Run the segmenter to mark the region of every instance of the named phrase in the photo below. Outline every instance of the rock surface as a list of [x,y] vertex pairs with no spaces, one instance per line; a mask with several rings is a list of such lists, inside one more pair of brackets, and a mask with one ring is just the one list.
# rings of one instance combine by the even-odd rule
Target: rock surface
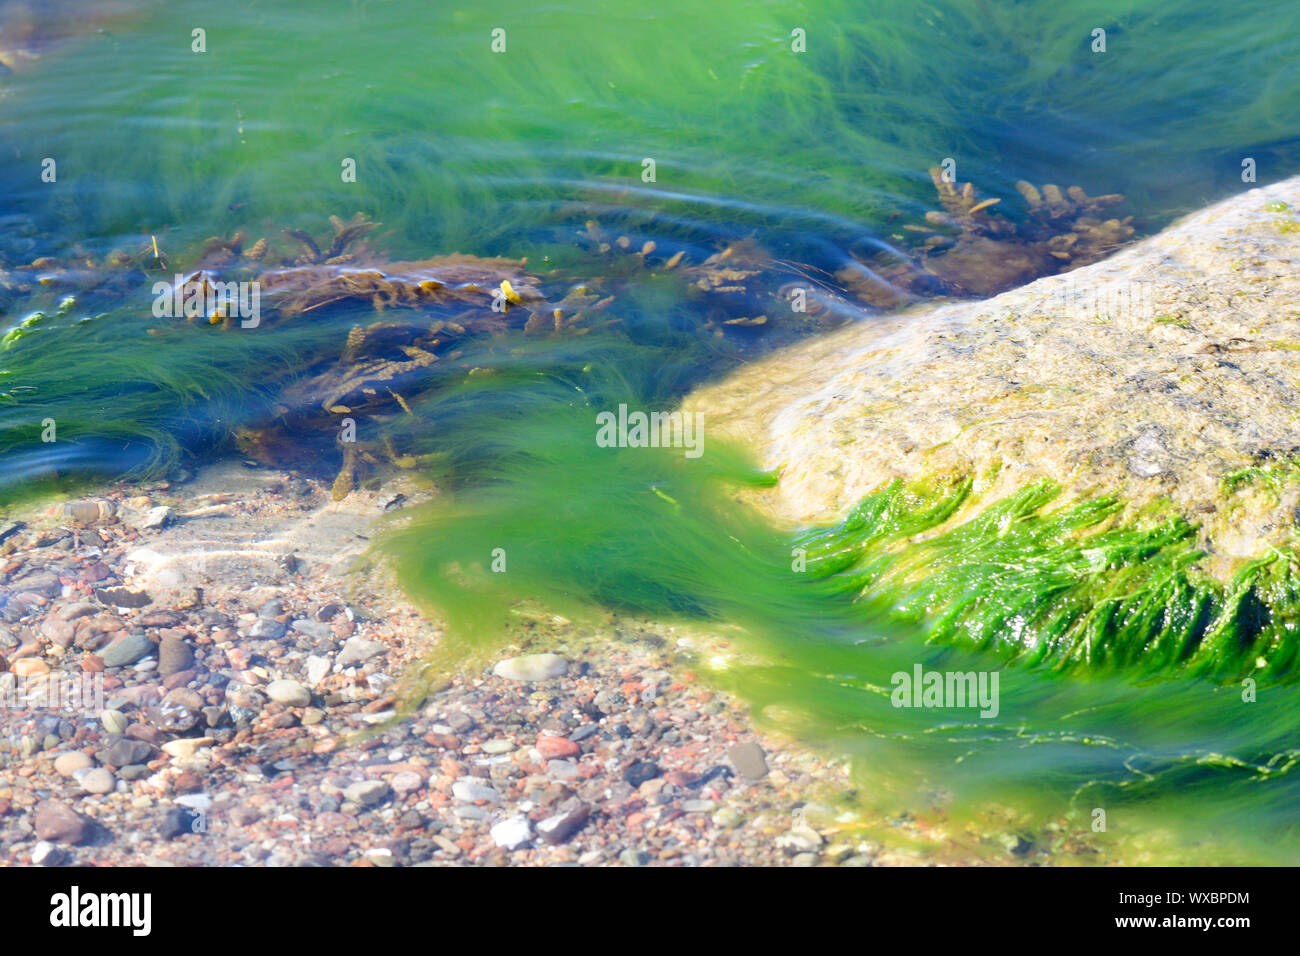
[[1234,470],[1296,461],[1300,449],[1300,186],[1300,177],[1246,192],[1181,220],[1159,234],[1098,263],[981,301],[927,306],[849,327],[747,366],[733,377],[689,396],[686,408],[703,412],[709,428],[756,446],[765,467],[784,467],[778,487],[754,499],[775,518],[794,524],[832,521],[890,479],[958,473],[980,477],[975,501],[960,517],[1043,476],[1062,485],[1061,501],[1101,494],[1118,495],[1134,512],[1156,499],[1169,499],[1183,515],[1202,524],[1218,555],[1217,573],[1225,575],[1272,544],[1293,544],[1300,481],[1283,482],[1281,490],[1264,494],[1249,486],[1226,494],[1222,479]]

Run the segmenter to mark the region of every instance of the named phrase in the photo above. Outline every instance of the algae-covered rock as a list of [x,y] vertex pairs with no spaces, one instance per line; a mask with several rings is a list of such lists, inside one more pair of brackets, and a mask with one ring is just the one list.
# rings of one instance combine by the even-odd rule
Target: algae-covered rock
[[1300,480],[1300,232],[1288,228],[1300,199],[1300,179],[1291,179],[1223,201],[1108,259],[983,301],[922,307],[840,330],[764,359],[689,397],[686,407],[703,412],[710,428],[756,445],[766,465],[785,469],[775,490],[760,493],[763,507],[790,523],[829,522],[892,478],[917,479],[939,474],[976,476],[976,486],[959,519],[1044,478],[1061,485],[1059,501],[1113,495],[1127,506],[1126,519],[1163,507],[1201,526],[1208,565],[1220,579],[1272,546],[1294,545]]

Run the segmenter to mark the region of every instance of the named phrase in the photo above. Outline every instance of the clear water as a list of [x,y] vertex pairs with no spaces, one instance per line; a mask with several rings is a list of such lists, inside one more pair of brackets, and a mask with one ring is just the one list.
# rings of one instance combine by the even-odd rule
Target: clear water
[[[1017,179],[1127,194],[1126,212],[1147,232],[1204,203],[1243,189],[1242,159],[1253,158],[1263,183],[1300,169],[1300,8],[1264,2],[949,2],[659,3],[650,8],[594,3],[464,5],[404,1],[341,3],[126,3],[53,37],[19,36],[17,6],[0,5],[0,40],[40,53],[0,79],[0,265],[7,273],[44,255],[99,271],[113,249],[143,255],[156,240],[170,274],[212,236],[280,237],[286,227],[328,235],[328,216],[361,212],[384,224],[377,244],[393,261],[450,253],[526,256],[532,269],[598,276],[612,267],[576,241],[586,220],[698,261],[730,241],[752,237],[779,258],[826,271],[903,240],[901,228],[935,205],[927,169],[948,158],[986,194],[1012,197]],[[956,762],[952,734],[897,719],[864,687],[921,654],[915,635],[879,644],[892,625],[834,610],[827,595],[789,595],[738,559],[716,522],[741,522],[736,537],[775,560],[789,543],[715,496],[716,481],[662,462],[675,511],[648,489],[643,463],[616,466],[583,448],[596,399],[656,406],[742,359],[755,342],[701,336],[699,304],[675,284],[633,276],[620,280],[622,332],[542,346],[510,339],[481,343],[482,361],[503,372],[487,393],[450,379],[423,400],[442,415],[439,429],[400,436],[458,468],[467,542],[510,532],[524,552],[544,531],[554,567],[600,579],[600,588],[567,587],[555,572],[529,583],[541,598],[746,620],[774,657],[736,685],[757,702],[799,712],[798,732],[837,753],[858,754],[878,790],[951,785],[974,800],[1050,793],[1044,815],[1097,778],[1111,781],[1129,750],[1154,751],[1206,784],[1184,789],[1166,775],[1154,817],[1169,814],[1181,846],[1208,840],[1213,852],[1291,858],[1286,787],[1257,800],[1258,776],[1222,774],[1207,753],[1280,753],[1296,715],[1278,694],[1242,723],[1191,685],[1006,677],[1000,741],[1028,732],[1035,746],[1018,748],[957,734],[972,756]],[[41,310],[33,331],[0,353],[0,486],[9,497],[39,486],[222,452],[236,428],[270,421],[280,386],[336,354],[349,326],[376,318],[361,307],[241,334],[151,319],[150,277],[111,294],[48,286],[3,301],[6,330]],[[438,549],[405,551],[424,571],[406,578],[419,597],[452,602],[436,580]],[[570,499],[538,490],[578,488],[587,496],[564,532],[546,514]],[[1087,735],[1125,741],[1093,764],[1079,748]],[[486,604],[469,601],[458,618],[468,633],[486,620]],[[68,440],[47,446],[36,438],[47,416]],[[41,182],[43,158],[57,160],[58,182]],[[1091,51],[1093,28],[1106,29],[1106,53]],[[193,29],[206,30],[207,53],[191,51]],[[794,29],[806,31],[807,52],[791,51]],[[492,52],[493,29],[505,29],[505,53]],[[356,182],[340,178],[345,159],[356,160]],[[655,160],[655,182],[643,181],[644,159]],[[814,622],[847,614],[831,633]]]

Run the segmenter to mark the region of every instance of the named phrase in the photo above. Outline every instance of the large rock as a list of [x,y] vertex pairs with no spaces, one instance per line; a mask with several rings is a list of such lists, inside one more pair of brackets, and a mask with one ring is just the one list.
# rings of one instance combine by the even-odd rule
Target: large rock
[[[1201,528],[1213,552],[1207,569],[1221,579],[1272,545],[1291,544],[1300,492],[1300,399],[1300,177],[1247,192],[1186,218],[1158,235],[1091,266],[1048,278],[984,301],[929,305],[883,319],[870,319],[746,366],[733,377],[689,396],[686,408],[703,412],[710,429],[756,446],[766,467],[784,467],[779,485],[754,497],[769,514],[792,525],[834,520],[888,480],[958,473],[981,479],[959,518],[1044,477],[1063,487],[1059,502],[1101,494],[1119,496],[1131,516],[1162,497]],[[1263,480],[1235,482],[1227,476],[1252,467]]]

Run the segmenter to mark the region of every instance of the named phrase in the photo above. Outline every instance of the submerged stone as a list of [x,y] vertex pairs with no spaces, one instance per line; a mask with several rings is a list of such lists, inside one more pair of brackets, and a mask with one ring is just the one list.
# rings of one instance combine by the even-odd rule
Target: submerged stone
[[504,659],[494,667],[494,674],[504,678],[524,682],[532,682],[564,676],[568,668],[568,663],[564,658],[554,654],[537,654]]

